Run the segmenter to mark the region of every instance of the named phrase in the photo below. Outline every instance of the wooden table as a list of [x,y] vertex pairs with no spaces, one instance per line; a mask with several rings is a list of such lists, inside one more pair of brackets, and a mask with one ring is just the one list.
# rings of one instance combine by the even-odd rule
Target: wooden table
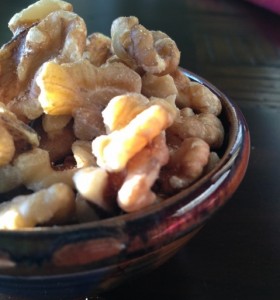
[[[121,15],[137,15],[142,24],[151,29],[161,30],[169,34],[177,43],[182,52],[181,65],[204,77],[221,89],[238,104],[244,114],[250,128],[252,145],[251,150],[251,157],[247,173],[243,182],[228,204],[220,211],[196,237],[173,258],[154,272],[100,296],[99,300],[152,299],[226,300],[276,300],[280,298],[280,124],[280,16],[267,11],[244,1],[231,0],[144,0],[140,1],[122,0],[73,0],[74,10],[84,18],[88,26],[89,32],[98,31],[109,34],[112,20]],[[0,36],[1,42],[7,41],[11,35],[5,27],[13,13],[33,1],[1,1],[0,18],[1,25]]]

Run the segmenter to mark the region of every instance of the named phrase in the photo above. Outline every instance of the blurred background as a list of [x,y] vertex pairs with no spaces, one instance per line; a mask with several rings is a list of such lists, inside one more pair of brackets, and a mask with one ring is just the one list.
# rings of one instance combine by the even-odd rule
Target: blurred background
[[[280,16],[270,11],[241,0],[101,0],[72,0],[75,12],[85,19],[88,29],[88,33],[99,32],[109,35],[112,21],[119,16],[135,15],[146,28],[164,31],[176,41],[181,53],[181,66],[190,70],[204,77],[223,91],[239,105],[249,125],[252,142],[250,163],[245,179],[232,199],[202,231],[191,242],[166,264],[148,275],[106,294],[101,295],[99,299],[178,299],[214,299],[241,300],[245,299],[276,300],[280,297],[280,229],[279,171],[280,151],[279,125],[280,111]],[[12,37],[6,25],[13,14],[34,1],[15,0],[1,1],[0,18],[0,44],[8,41]]]

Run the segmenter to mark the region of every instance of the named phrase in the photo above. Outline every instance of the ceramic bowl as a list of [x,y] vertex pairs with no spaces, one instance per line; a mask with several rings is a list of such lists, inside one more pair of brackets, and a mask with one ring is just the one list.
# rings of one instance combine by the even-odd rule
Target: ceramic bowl
[[214,86],[202,78],[184,69],[184,74],[192,80],[202,83],[212,90],[221,99],[223,110],[221,118],[225,128],[226,134],[221,161],[210,173],[203,177],[189,188],[184,190],[160,204],[152,206],[139,212],[124,215],[96,222],[75,225],[12,231],[0,231],[0,294],[8,295],[10,299],[66,299],[81,299],[96,294],[114,287],[133,277],[149,271],[164,263],[191,239],[207,221],[221,208],[237,189],[242,180],[246,170],[249,157],[250,141],[248,128],[242,114],[236,105]]

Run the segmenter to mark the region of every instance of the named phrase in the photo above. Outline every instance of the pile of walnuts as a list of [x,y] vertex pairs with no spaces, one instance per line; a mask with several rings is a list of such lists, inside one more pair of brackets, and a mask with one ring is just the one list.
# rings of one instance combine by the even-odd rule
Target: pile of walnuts
[[175,42],[163,32],[149,30],[140,24],[136,17],[120,17],[112,22],[110,38],[98,32],[87,36],[87,29],[83,19],[72,11],[72,4],[58,0],[40,0],[14,16],[8,23],[14,38],[0,49],[0,194],[8,193],[24,186],[27,192],[0,204],[0,229],[11,229],[91,221],[99,218],[98,210],[105,211],[109,216],[122,212],[133,212],[158,202],[189,186],[212,168],[219,159],[215,151],[221,147],[224,137],[224,128],[219,118],[222,108],[219,98],[203,85],[189,80],[179,68],[180,53]]

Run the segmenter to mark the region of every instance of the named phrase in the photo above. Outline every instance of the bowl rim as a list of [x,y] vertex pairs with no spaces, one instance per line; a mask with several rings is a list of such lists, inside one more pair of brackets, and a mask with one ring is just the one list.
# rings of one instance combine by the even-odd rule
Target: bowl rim
[[[222,102],[223,107],[232,118],[231,123],[229,137],[225,151],[218,164],[210,172],[206,174],[189,187],[183,190],[171,197],[166,199],[162,202],[142,209],[140,211],[111,217],[105,219],[76,224],[53,226],[18,229],[14,230],[0,230],[0,236],[28,236],[32,237],[40,235],[57,235],[65,233],[76,232],[87,229],[92,230],[102,227],[116,227],[121,226],[126,222],[135,221],[146,217],[153,216],[160,212],[165,211],[183,198],[189,198],[188,203],[181,208],[186,212],[196,208],[209,198],[202,198],[197,196],[193,198],[198,187],[202,187],[203,192],[212,187],[214,189],[218,187],[215,184],[219,185],[233,165],[244,145],[246,142],[245,164],[244,171],[236,185],[238,186],[242,180],[248,164],[250,139],[249,130],[245,119],[242,113],[236,104],[215,86],[207,80],[200,76],[180,66],[180,70],[190,79],[204,85],[217,95]],[[197,227],[201,225],[201,220],[200,220],[192,227]]]

